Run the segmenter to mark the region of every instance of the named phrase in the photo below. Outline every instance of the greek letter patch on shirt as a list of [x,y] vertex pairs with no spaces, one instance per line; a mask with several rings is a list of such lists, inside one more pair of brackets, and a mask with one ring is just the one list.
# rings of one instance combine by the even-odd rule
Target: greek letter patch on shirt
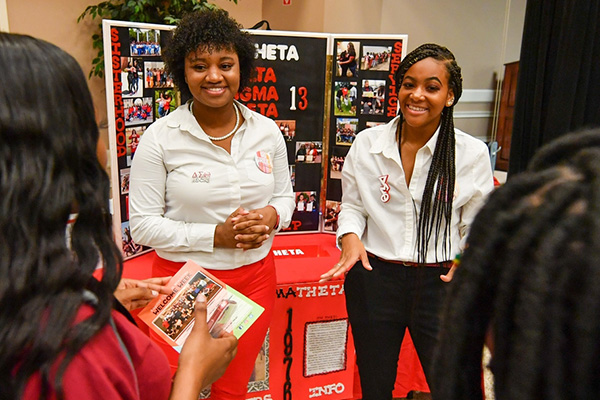
[[192,178],[192,183],[209,183],[210,181],[211,173],[207,171],[198,171],[193,173]]
[[390,199],[390,193],[389,195],[390,187],[388,183],[387,183],[389,176],[390,175],[383,175],[378,178],[378,179],[381,185],[380,188],[381,197],[380,198],[383,203],[387,203]]

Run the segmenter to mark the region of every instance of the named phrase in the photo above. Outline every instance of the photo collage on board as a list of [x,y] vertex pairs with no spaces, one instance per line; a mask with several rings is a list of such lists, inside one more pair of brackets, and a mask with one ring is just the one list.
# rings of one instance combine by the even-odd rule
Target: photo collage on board
[[321,229],[321,207],[320,200],[323,172],[323,137],[325,92],[322,87],[326,81],[327,59],[327,38],[296,36],[283,37],[266,34],[258,34],[253,37],[257,48],[257,74],[249,88],[238,96],[238,100],[249,108],[274,120],[285,142],[288,156],[288,166],[292,187],[295,193],[295,206],[290,226],[281,232],[285,233],[315,232]]
[[180,105],[180,95],[174,87],[172,78],[165,70],[165,64],[162,58],[162,50],[166,38],[170,35],[169,31],[154,29],[128,28],[119,28],[119,42],[121,43],[120,72],[126,151],[118,157],[121,203],[121,208],[123,251],[126,257],[134,255],[144,250],[143,246],[136,245],[130,236],[128,200],[129,192],[129,175],[131,164],[140,140],[147,128],[156,120],[166,116]]
[[337,218],[341,205],[341,180],[343,167],[348,151],[360,133],[368,128],[387,123],[396,116],[396,89],[393,77],[394,68],[389,68],[393,64],[398,64],[401,58],[403,43],[402,39],[356,38],[334,38],[334,58],[332,78],[331,107],[326,199],[323,220],[323,232],[333,232],[337,231]]

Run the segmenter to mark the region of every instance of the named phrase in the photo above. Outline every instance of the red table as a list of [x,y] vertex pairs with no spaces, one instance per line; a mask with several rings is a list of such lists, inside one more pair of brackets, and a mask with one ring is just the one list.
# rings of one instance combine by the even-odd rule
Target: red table
[[[335,245],[335,234],[292,234],[275,236],[273,250],[277,270],[278,298],[269,336],[268,350],[265,354],[262,368],[257,364],[258,375],[253,392],[248,394],[248,400],[286,399],[290,392],[297,398],[323,397],[333,400],[360,398],[360,387],[354,361],[354,351],[350,330],[346,329],[347,321],[343,291],[343,281],[335,281],[318,284],[320,275],[330,269],[339,259],[339,251]],[[429,391],[420,364],[408,333],[401,350],[398,372],[394,397],[404,397],[410,390]],[[123,275],[128,278],[143,279],[151,276],[151,266],[154,252],[150,252],[126,261]],[[346,347],[323,357],[324,361],[310,348],[318,348],[319,341],[311,340],[311,335],[327,334],[329,332],[336,333],[331,342]],[[338,360],[330,365],[327,358]]]

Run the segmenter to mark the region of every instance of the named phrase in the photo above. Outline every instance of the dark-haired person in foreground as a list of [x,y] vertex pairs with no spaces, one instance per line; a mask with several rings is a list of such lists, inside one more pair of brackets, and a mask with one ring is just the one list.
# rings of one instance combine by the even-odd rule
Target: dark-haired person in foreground
[[452,53],[444,47],[433,44],[424,44],[408,54],[401,63],[395,76],[399,92],[400,115],[387,124],[368,129],[358,135],[346,158],[342,175],[343,196],[337,235],[342,252],[338,264],[322,276],[323,280],[347,275],[345,281],[346,304],[357,356],[363,400],[388,400],[392,398],[401,343],[408,328],[428,381],[431,377],[432,357],[438,339],[440,306],[446,301],[444,282],[455,255],[460,252],[470,223],[493,187],[493,178],[488,150],[485,143],[453,127],[453,110],[462,93],[461,71]]
[[600,128],[564,135],[540,149],[534,157],[526,171],[513,177],[493,193],[472,224],[468,247],[449,287],[450,299],[445,306],[440,345],[436,355],[434,383],[439,400],[477,400],[483,398],[481,380],[483,344],[490,331],[488,343],[493,350],[490,366],[494,376],[494,390],[496,400],[530,399],[561,400],[567,399],[594,400],[600,397]]
[[[113,294],[120,281],[122,266],[121,253],[114,242],[108,205],[109,178],[96,156],[98,134],[93,105],[84,75],[75,59],[54,45],[28,36],[0,33],[0,188],[1,196],[0,228],[0,399],[185,399],[196,400],[201,389],[219,377],[235,355],[236,339],[232,336],[212,339],[206,326],[206,304],[196,302],[196,324],[182,351],[178,373],[172,383],[168,364],[163,352],[121,314],[113,309]],[[92,276],[99,264],[104,269],[99,281]],[[77,215],[68,232],[67,227],[73,209]],[[139,298],[140,293],[123,295],[129,299]]]
[[[216,277],[264,307],[265,311],[240,339],[237,356],[221,379],[211,386],[211,399],[246,399],[248,382],[271,320],[275,299],[276,278],[273,254],[270,250],[275,232],[289,224],[295,204],[291,185],[285,141],[277,124],[272,120],[252,111],[235,100],[236,94],[248,86],[253,71],[255,47],[249,35],[222,9],[191,14],[182,19],[164,51],[166,65],[183,97],[192,99],[151,125],[142,137],[131,167],[130,196],[130,223],[134,242],[154,247],[157,256],[153,264],[153,277],[174,275],[187,260],[191,260],[207,269]],[[176,366],[176,353],[168,346],[164,345],[172,366]]]

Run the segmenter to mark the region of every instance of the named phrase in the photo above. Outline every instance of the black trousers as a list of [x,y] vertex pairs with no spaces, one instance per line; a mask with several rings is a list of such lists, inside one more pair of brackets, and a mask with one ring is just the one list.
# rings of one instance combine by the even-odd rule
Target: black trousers
[[446,289],[440,275],[447,273],[448,268],[438,267],[410,267],[378,260],[369,256],[372,271],[365,270],[360,261],[348,272],[345,281],[346,306],[354,340],[362,391],[362,400],[391,400],[397,371],[399,352],[406,328],[408,328],[427,379],[430,375],[433,352],[437,344],[440,325],[440,312],[442,304],[445,300]]

